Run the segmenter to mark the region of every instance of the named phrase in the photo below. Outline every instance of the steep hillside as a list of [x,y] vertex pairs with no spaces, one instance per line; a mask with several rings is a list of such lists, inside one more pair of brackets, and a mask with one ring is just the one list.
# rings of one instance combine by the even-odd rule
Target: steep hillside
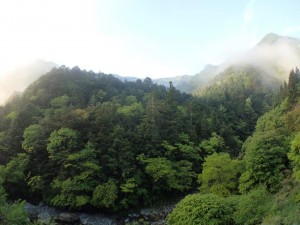
[[255,225],[260,224],[267,225],[274,224],[291,225],[300,223],[299,215],[300,203],[300,154],[300,77],[300,73],[297,68],[289,73],[289,80],[288,84],[281,87],[279,104],[261,117],[257,121],[254,133],[247,138],[243,145],[240,155],[237,159],[233,159],[228,155],[221,153],[214,154],[207,156],[204,160],[202,173],[198,177],[200,188],[200,192],[187,196],[179,203],[168,217],[167,225],[196,224],[221,224],[244,225],[242,224]]
[[[205,88],[201,89],[195,93],[196,96],[200,96],[210,102],[214,102],[223,112],[231,114],[231,118],[237,122],[231,128],[245,138],[254,130],[255,126],[256,120],[268,110],[270,109],[272,105],[276,104],[277,98],[277,93],[281,84],[281,82],[255,67],[249,66],[233,66],[228,68],[214,78],[212,83]],[[250,128],[247,132],[245,127]],[[245,118],[247,122],[244,124]]]

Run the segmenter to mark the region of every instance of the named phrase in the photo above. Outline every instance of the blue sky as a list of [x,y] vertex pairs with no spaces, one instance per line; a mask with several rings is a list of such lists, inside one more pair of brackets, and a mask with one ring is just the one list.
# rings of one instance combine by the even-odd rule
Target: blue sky
[[229,0],[225,1],[217,0],[204,1],[200,0],[68,0],[0,0],[0,63],[0,72],[35,59],[41,59],[48,60],[71,67],[77,65],[83,69],[113,73],[126,76],[144,77],[149,76],[153,78],[173,76],[187,74],[193,75],[201,70],[205,64],[219,64],[233,54],[247,50],[254,46],[263,36],[270,32],[300,38],[300,2],[296,0]]

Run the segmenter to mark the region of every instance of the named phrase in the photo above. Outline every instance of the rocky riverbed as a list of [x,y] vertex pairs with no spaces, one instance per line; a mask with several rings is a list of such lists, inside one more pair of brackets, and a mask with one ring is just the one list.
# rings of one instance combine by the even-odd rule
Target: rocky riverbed
[[39,222],[40,224],[51,225],[123,225],[127,224],[144,225],[144,224],[151,225],[162,225],[166,224],[166,216],[170,213],[174,206],[175,205],[171,205],[158,208],[145,208],[140,210],[121,217],[117,216],[109,216],[102,214],[91,214],[65,211],[53,208],[41,203],[38,205],[33,205],[29,203],[26,203],[25,208],[29,215],[31,220]]

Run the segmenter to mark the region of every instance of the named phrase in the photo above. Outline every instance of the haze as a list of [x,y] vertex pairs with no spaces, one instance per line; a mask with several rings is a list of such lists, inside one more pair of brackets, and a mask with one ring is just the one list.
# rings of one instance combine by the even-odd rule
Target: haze
[[[50,0],[12,0],[8,1],[0,0],[0,100],[0,104],[14,91],[22,91],[36,75],[31,75],[29,80],[23,79],[26,75],[14,72],[21,65],[25,65],[39,59],[70,67],[78,66],[82,69],[98,71],[126,76],[133,76],[143,78],[147,76],[154,78],[196,74],[207,64],[220,64],[233,55],[249,50],[259,42],[263,36],[270,32],[285,36],[300,37],[300,15],[298,11],[300,4],[297,0],[278,1],[270,0],[261,1],[249,0],[235,1],[231,0],[225,2],[220,0],[204,1],[186,0],[188,1],[170,0],[163,1],[113,0],[106,1],[98,0]],[[265,50],[262,56],[269,53]]]
[[1,72],[20,64],[23,64],[37,58],[46,60],[72,67],[76,65],[83,69],[113,73],[125,76],[150,77],[163,77],[198,73],[206,63],[218,64],[234,53],[249,49],[266,34],[270,32],[296,37],[300,37],[300,15],[298,11],[300,4],[297,0],[279,1],[268,0],[264,1],[247,0],[237,1],[223,1],[219,0],[205,1],[183,1],[173,0],[159,1],[115,0],[105,1],[87,0],[83,1],[79,0],[42,0],[12,0],[8,1],[2,0],[0,4],[0,48]]
[[[300,63],[300,40],[292,38],[279,36],[275,34],[268,34],[263,40],[250,50],[242,53],[234,55],[227,60],[220,66],[220,70],[223,70],[228,67],[234,65],[238,65],[238,66],[250,64],[261,69],[271,76],[274,76],[283,82],[284,81],[288,81],[289,72],[290,72],[292,68],[299,67]],[[274,39],[270,44],[267,39],[269,38]]]

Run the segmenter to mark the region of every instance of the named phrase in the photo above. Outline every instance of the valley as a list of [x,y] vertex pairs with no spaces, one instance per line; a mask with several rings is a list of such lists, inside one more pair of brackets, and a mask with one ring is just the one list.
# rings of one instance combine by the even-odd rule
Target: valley
[[[220,65],[207,65],[204,70],[193,76],[186,75],[163,79],[125,77],[121,78],[114,75],[83,70],[78,67],[55,66],[39,76],[25,88],[23,92],[12,96],[0,109],[0,221],[4,224],[38,224],[33,221],[28,221],[22,200],[36,204],[42,202],[59,210],[86,213],[97,213],[109,215],[123,215],[131,211],[168,205],[176,199],[182,199],[163,220],[167,225],[200,224],[240,225],[245,224],[298,224],[300,204],[299,170],[300,128],[300,73],[297,67],[300,63],[300,40],[269,33],[251,50],[229,59]],[[147,221],[128,221],[122,224],[147,224]]]

